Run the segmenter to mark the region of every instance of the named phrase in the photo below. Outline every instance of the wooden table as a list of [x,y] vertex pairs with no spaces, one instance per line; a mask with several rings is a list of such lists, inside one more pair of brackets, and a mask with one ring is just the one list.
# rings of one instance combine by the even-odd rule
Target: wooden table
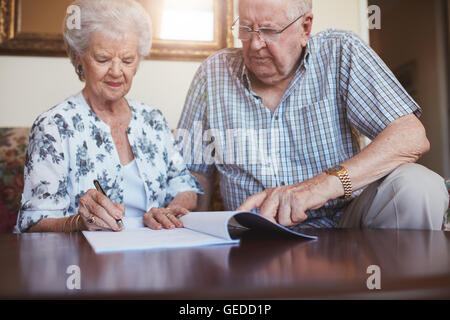
[[[292,298],[333,299],[373,299],[450,298],[450,233],[442,231],[348,230],[314,230],[319,239],[314,241],[279,239],[269,239],[265,236],[250,234],[244,236],[240,245],[182,249],[140,251],[104,254],[95,254],[81,233],[65,234],[46,234],[0,235],[0,299],[23,298],[64,298],[186,299],[288,299]],[[68,266],[79,265],[81,289],[68,289],[67,280],[72,274],[67,274]],[[368,278],[374,275],[367,268],[374,265],[379,267],[381,289],[367,289]]]

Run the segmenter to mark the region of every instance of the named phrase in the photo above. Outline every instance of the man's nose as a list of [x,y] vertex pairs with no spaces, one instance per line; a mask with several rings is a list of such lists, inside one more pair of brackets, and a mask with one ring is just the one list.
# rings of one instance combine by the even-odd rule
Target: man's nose
[[262,38],[259,32],[255,32],[251,34],[250,42],[252,50],[258,50],[266,46],[266,43]]

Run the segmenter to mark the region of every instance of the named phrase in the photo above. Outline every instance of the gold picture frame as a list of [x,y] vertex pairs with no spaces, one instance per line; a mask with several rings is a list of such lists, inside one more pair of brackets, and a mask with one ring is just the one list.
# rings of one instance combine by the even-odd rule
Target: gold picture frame
[[[0,55],[62,56],[66,56],[63,40],[60,29],[53,32],[31,32],[24,27],[22,16],[27,9],[25,6],[30,3],[24,0],[0,0]],[[234,43],[233,37],[230,29],[233,22],[233,0],[213,0],[214,23],[213,40],[209,41],[185,40],[164,40],[153,37],[152,51],[148,59],[201,61],[213,53],[223,48],[232,47]],[[52,1],[60,1],[58,0],[45,0],[47,5]],[[54,25],[62,25],[62,19],[59,23]],[[153,1],[151,0],[140,0],[143,1]]]

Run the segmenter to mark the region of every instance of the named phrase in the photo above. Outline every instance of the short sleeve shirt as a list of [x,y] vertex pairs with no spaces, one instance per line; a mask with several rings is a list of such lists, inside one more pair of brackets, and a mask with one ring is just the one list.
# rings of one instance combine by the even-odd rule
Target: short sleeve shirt
[[[234,210],[250,196],[269,188],[295,184],[312,178],[331,166],[342,163],[359,152],[358,141],[352,133],[353,128],[372,140],[392,122],[400,117],[413,113],[420,116],[420,108],[404,89],[386,65],[366,43],[352,33],[330,29],[311,37],[299,66],[291,83],[285,92],[277,108],[273,113],[263,105],[261,98],[252,90],[241,49],[225,49],[208,58],[199,68],[192,82],[178,127],[177,140],[190,170],[201,173],[219,172],[221,191],[226,210]],[[308,218],[306,225],[318,227],[331,227],[336,225],[340,215],[350,201],[337,199],[328,202],[323,208],[307,212]]]

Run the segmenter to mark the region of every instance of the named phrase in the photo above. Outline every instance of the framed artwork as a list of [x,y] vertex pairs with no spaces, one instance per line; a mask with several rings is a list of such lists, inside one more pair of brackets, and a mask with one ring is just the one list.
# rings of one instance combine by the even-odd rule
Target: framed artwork
[[[230,29],[233,22],[233,0],[135,0],[141,3],[151,16],[153,27],[153,42],[152,49],[149,59],[178,60],[202,60],[214,52],[226,47],[233,47],[233,37]],[[63,19],[72,0],[0,0],[0,54],[6,55],[25,55],[66,56],[61,32]]]

